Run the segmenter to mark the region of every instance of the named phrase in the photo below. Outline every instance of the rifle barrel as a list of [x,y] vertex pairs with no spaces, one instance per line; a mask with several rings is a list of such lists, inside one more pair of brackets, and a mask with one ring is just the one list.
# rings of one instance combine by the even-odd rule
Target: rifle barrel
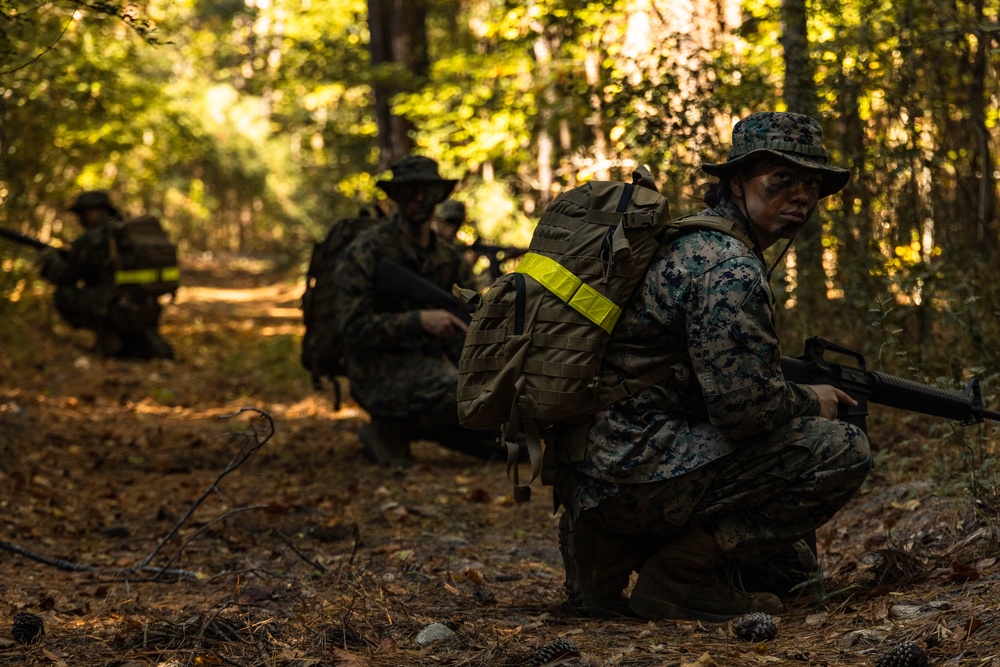
[[47,244],[39,240],[4,227],[0,227],[0,237],[40,250],[52,247]]
[[926,385],[879,372],[872,372],[874,386],[869,400],[875,403],[919,412],[935,416],[964,421],[974,418],[975,406],[970,398],[957,391]]

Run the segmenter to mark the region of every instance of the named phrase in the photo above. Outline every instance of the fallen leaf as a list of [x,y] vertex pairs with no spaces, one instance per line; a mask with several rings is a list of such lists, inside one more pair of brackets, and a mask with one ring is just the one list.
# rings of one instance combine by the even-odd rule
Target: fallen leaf
[[706,652],[697,658],[697,660],[693,662],[681,662],[681,667],[718,667],[717,663],[713,659],[708,652]]
[[361,658],[344,650],[338,649],[333,649],[333,665],[336,667],[366,667],[368,663]]

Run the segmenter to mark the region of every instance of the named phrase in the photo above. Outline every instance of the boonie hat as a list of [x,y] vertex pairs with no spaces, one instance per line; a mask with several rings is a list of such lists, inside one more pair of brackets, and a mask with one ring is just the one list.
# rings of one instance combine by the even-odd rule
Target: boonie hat
[[819,122],[807,115],[789,112],[760,112],[749,115],[735,124],[732,135],[732,146],[726,162],[718,164],[705,163],[701,168],[708,174],[722,178],[730,175],[736,169],[751,161],[770,155],[819,172],[822,178],[819,194],[821,198],[839,192],[850,179],[850,170],[826,165],[828,157],[822,142],[822,131]]
[[108,192],[103,190],[83,191],[76,198],[68,210],[72,212],[78,212],[81,210],[91,208],[105,208],[114,213],[118,210],[113,206]]
[[464,203],[453,199],[448,199],[441,203],[438,208],[437,213],[438,217],[442,220],[460,222],[465,220],[466,216],[466,208]]
[[439,174],[437,162],[431,158],[413,155],[404,157],[391,167],[392,180],[380,180],[375,184],[395,200],[398,195],[402,186],[437,183],[443,186],[440,201],[445,199],[451,192],[457,182],[455,179],[443,179]]

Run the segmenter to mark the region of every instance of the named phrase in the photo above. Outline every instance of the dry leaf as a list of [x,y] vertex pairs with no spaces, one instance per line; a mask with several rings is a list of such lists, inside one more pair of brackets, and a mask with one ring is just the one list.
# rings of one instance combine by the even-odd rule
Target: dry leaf
[[681,667],[718,667],[717,663],[713,659],[708,652],[706,652],[697,658],[697,660],[693,662],[681,662]]
[[333,665],[336,667],[367,667],[368,663],[360,657],[341,649],[333,649]]

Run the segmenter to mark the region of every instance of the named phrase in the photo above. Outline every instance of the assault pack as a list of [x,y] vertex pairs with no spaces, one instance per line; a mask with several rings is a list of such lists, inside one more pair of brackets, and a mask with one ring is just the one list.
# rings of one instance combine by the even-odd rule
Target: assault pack
[[323,389],[323,378],[329,378],[334,388],[336,409],[340,408],[342,396],[336,377],[346,375],[343,344],[336,327],[335,318],[335,295],[333,275],[346,248],[359,233],[385,220],[383,216],[363,210],[361,215],[336,222],[322,241],[314,244],[307,272],[305,290],[301,298],[301,306],[305,328],[301,352],[301,364],[310,372],[313,385],[316,390]]
[[[554,424],[587,424],[594,413],[621,398],[670,377],[674,369],[668,366],[608,387],[600,382],[600,369],[606,346],[625,304],[635,292],[660,244],[692,228],[708,228],[733,235],[750,245],[726,218],[696,216],[670,221],[667,201],[660,195],[649,171],[641,166],[632,173],[632,183],[594,181],[560,194],[542,213],[528,249],[515,271],[498,279],[481,299],[467,290],[458,293],[467,304],[476,304],[459,363],[458,414],[463,427],[478,429],[500,428],[508,453],[507,472],[519,501],[530,498],[530,483],[540,475],[544,484],[551,484],[557,454],[552,447],[543,447],[542,433]],[[570,452],[558,452],[558,458],[571,461],[583,460],[584,439],[575,437]],[[532,468],[531,478],[521,485],[517,462],[525,449]]]
[[176,293],[179,286],[180,273],[178,267],[176,247],[171,241],[158,218],[151,215],[145,215],[125,221],[116,222],[111,225],[111,257],[115,268],[114,279],[116,287],[155,296]]

